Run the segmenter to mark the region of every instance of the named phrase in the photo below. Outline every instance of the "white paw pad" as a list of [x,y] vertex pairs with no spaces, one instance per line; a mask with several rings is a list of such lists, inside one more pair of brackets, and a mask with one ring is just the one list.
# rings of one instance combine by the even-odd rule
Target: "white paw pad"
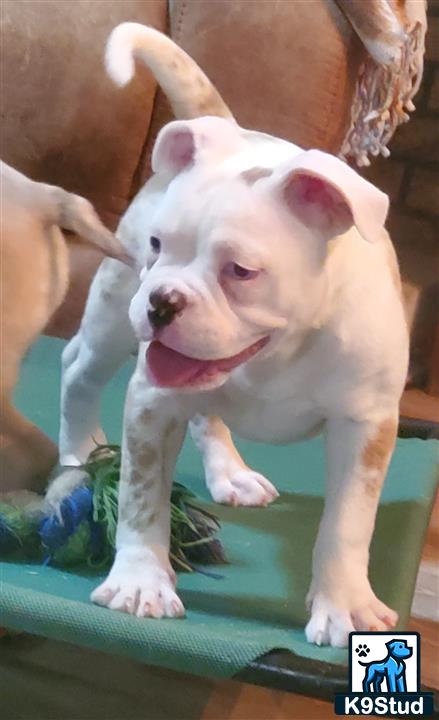
[[96,604],[143,618],[148,617],[156,618],[169,617],[175,618],[184,616],[185,612],[184,606],[175,592],[173,584],[167,572],[156,564],[150,567],[134,567],[129,571],[125,568],[118,570],[117,560],[108,577],[91,595],[91,600]]
[[262,475],[249,469],[240,469],[227,472],[217,473],[214,477],[210,477],[208,484],[213,499],[218,503],[236,506],[265,506],[274,501],[280,495],[275,487]]
[[312,601],[311,617],[305,629],[307,641],[319,645],[330,645],[334,647],[347,647],[349,634],[353,631],[384,631],[392,628],[396,625],[398,618],[397,613],[389,608],[371,593],[369,597],[363,601],[359,597],[352,608],[348,609],[339,606],[330,600],[323,594],[317,594]]

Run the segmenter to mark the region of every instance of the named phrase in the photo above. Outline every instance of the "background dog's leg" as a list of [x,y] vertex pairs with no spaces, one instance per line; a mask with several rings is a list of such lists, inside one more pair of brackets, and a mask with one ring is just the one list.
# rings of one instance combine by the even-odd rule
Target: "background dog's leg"
[[165,616],[176,617],[184,614],[184,607],[175,592],[175,575],[169,561],[170,521],[170,497],[174,465],[186,432],[186,422],[175,420],[175,409],[166,398],[154,389],[146,387],[143,371],[131,379],[126,401],[119,500],[119,517],[116,542],[117,552],[113,566],[105,582],[93,592],[92,599],[95,603],[142,617],[146,616],[159,617]]
[[206,417],[198,415],[190,423],[190,429],[193,440],[201,452],[204,466],[206,482],[213,499],[219,503],[234,505],[253,506],[265,506],[277,498],[279,494],[273,485],[262,475],[250,469],[245,463],[239,454],[234,444],[229,430],[219,417],[213,416]]
[[307,640],[319,644],[346,646],[349,631],[385,630],[396,625],[397,614],[375,597],[368,580],[369,545],[372,536],[380,493],[395,442],[398,416],[396,409],[373,422],[357,422],[347,419],[336,419],[328,421],[327,440],[328,478],[325,506],[313,555],[313,578],[308,598],[311,608],[311,618],[306,629]]
[[99,415],[99,402],[103,387],[126,360],[137,344],[128,316],[129,304],[138,286],[138,279],[131,269],[115,260],[108,259],[103,262],[92,284],[80,329],[64,350],[62,368],[60,444],[60,462],[64,465],[78,465],[84,462],[97,442],[105,442],[105,436],[100,428]]
[[0,422],[0,492],[25,489],[36,491],[42,491],[45,487],[50,472],[57,461],[58,455],[57,446],[36,426],[19,413],[6,398],[3,398]]

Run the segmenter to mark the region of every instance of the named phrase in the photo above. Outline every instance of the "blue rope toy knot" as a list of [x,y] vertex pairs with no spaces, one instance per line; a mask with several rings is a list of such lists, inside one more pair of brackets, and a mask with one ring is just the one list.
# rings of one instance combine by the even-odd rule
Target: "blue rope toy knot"
[[71,495],[64,498],[60,504],[59,513],[54,513],[44,518],[41,523],[39,529],[39,533],[43,546],[47,552],[44,561],[45,565],[51,562],[57,550],[64,546],[77,530],[83,522],[93,522],[93,493],[91,487],[79,487],[74,490]]
[[[60,567],[67,567],[86,564],[96,569],[108,566],[114,558],[118,509],[118,493],[121,453],[120,446],[98,446],[91,454],[83,468],[89,476],[89,482],[77,488],[61,501],[58,512],[47,511],[42,497],[31,493],[31,502],[20,499],[20,493],[10,493],[7,499],[0,500],[0,557],[14,555],[27,560],[35,560]],[[207,564],[226,562],[221,542],[216,536],[220,526],[218,519],[204,508],[199,506],[193,493],[181,484],[175,482],[171,497],[171,537],[170,558],[175,569],[191,571],[196,570],[217,578],[215,573],[196,567],[193,563]]]

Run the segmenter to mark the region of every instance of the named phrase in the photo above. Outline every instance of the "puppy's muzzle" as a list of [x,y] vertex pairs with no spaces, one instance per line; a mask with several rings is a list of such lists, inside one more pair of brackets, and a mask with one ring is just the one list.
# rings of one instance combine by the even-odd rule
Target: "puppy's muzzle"
[[156,331],[172,323],[175,317],[183,311],[187,304],[186,297],[180,292],[176,290],[166,291],[156,290],[151,293],[149,300],[151,308],[148,312],[148,318],[151,325]]

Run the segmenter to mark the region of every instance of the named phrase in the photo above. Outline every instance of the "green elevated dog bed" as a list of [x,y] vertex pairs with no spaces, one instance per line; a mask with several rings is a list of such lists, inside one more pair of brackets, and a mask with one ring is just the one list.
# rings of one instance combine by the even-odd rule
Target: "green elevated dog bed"
[[[90,604],[89,594],[101,579],[86,568],[68,572],[44,566],[1,562],[0,567],[0,625],[130,658],[151,665],[207,677],[230,677],[246,671],[257,659],[273,649],[287,649],[306,664],[310,659],[343,667],[347,660],[346,652],[338,649],[316,647],[306,643],[303,628],[306,619],[304,601],[310,577],[312,547],[323,505],[324,469],[324,446],[321,438],[287,447],[273,447],[240,442],[239,446],[247,462],[271,478],[280,490],[282,496],[267,509],[238,509],[214,506],[222,524],[221,536],[230,564],[214,568],[222,577],[218,579],[201,574],[179,574],[179,590],[187,610],[187,618],[179,620],[138,619]],[[371,578],[378,595],[400,613],[400,628],[408,619],[420,553],[435,490],[436,441],[399,440],[383,493],[371,553]],[[24,362],[21,380],[16,393],[17,406],[55,439],[57,434],[61,341],[42,338]],[[132,367],[125,367],[106,390],[103,409],[104,425],[110,441],[120,442],[124,390]],[[187,440],[177,466],[177,478],[208,503],[200,459],[191,442]]]

